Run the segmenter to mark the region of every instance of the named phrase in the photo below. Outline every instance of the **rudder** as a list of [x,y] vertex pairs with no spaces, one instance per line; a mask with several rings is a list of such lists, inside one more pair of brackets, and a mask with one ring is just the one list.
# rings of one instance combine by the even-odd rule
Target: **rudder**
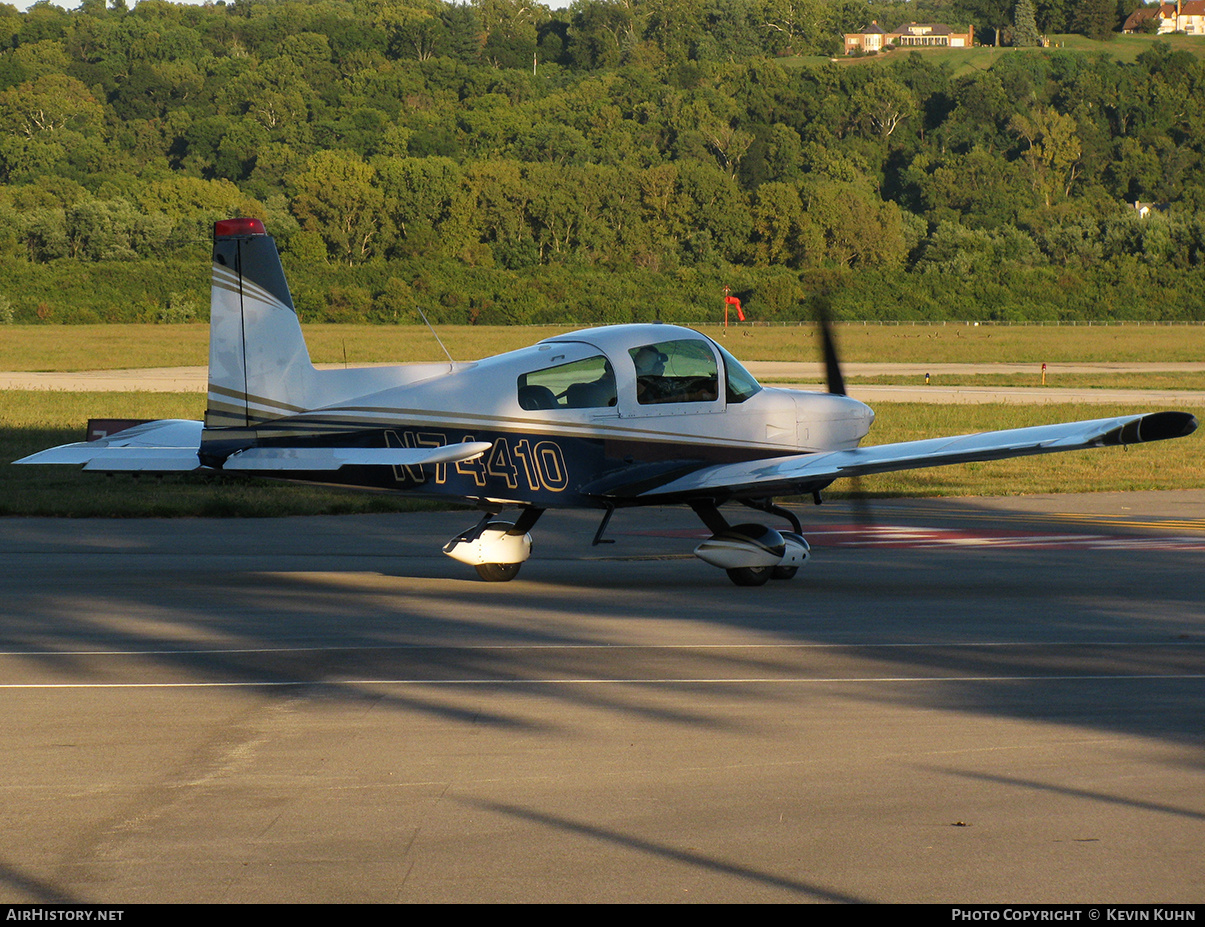
[[315,375],[273,238],[267,234],[259,219],[233,219],[215,223],[212,274],[208,397],[205,419],[206,429],[247,426],[307,410]]

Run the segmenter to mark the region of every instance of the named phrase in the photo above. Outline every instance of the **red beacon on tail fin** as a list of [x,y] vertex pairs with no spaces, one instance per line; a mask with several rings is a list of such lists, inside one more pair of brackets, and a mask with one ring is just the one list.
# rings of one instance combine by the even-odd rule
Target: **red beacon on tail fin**
[[247,235],[267,235],[262,220],[255,218],[235,218],[237,219],[220,220],[214,224],[214,238],[249,236]]

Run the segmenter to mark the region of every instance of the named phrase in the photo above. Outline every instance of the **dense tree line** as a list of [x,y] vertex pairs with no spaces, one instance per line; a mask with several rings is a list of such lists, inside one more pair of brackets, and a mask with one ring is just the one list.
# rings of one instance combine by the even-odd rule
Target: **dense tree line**
[[[822,293],[848,318],[1205,318],[1205,66],[1195,57],[1154,41],[1135,63],[1053,50],[1010,53],[988,69],[956,77],[951,62],[897,51],[861,63],[798,56],[835,53],[842,33],[877,15],[889,29],[900,7],[831,0],[579,0],[562,12],[521,0],[245,0],[196,8],[145,0],[132,9],[87,0],[71,12],[41,2],[24,14],[0,4],[0,320],[184,319],[204,316],[209,226],[236,213],[264,217],[283,248],[298,304],[310,318],[411,320],[417,306],[447,321],[608,321],[657,317],[685,321],[714,317],[723,286],[730,286],[760,319],[799,318],[807,299]],[[903,13],[972,22],[1026,44],[1036,29],[1065,26],[1069,10],[1050,0],[997,8],[982,0],[938,7],[910,4]],[[1137,200],[1158,206],[1144,217],[1131,207]]]

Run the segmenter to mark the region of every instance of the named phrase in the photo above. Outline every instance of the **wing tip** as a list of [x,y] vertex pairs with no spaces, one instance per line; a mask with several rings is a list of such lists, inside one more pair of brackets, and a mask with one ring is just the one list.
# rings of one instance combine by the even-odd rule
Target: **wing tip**
[[1145,414],[1136,418],[1105,436],[1104,444],[1124,445],[1157,441],[1185,437],[1193,433],[1198,428],[1198,422],[1195,416],[1190,413],[1177,411],[1164,411]]

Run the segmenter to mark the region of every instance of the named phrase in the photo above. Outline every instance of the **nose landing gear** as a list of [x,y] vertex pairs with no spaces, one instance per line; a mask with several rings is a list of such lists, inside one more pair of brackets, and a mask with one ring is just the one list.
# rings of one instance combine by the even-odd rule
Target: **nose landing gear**
[[705,562],[724,569],[733,583],[739,586],[762,586],[771,579],[789,580],[810,557],[810,547],[798,529],[799,524],[792,514],[775,506],[765,508],[788,515],[796,531],[781,532],[760,524],[728,525],[714,505],[692,505],[714,535],[697,546],[693,553]]

